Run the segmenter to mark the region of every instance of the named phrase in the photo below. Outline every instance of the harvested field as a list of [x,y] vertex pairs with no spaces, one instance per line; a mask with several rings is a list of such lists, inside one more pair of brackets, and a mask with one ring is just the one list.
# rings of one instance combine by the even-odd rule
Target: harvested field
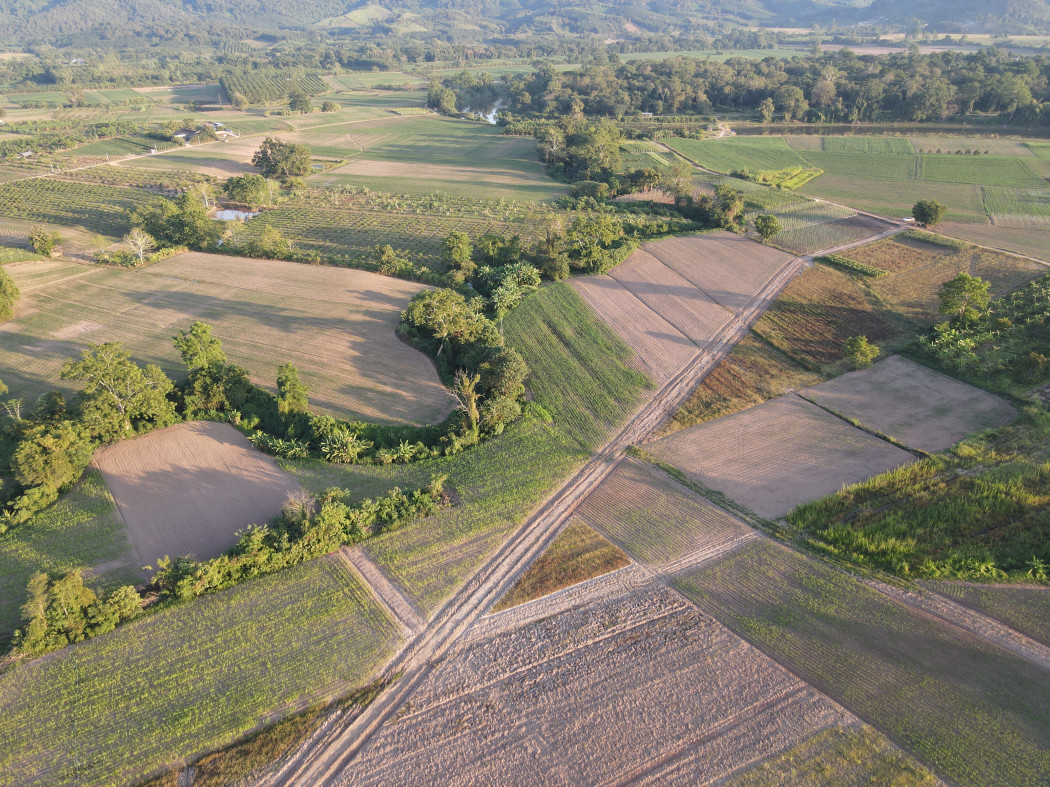
[[878,362],[869,368],[853,372],[804,390],[801,394],[804,398],[893,438],[910,447],[930,453],[946,449],[970,434],[1006,424],[1016,416],[1016,410],[997,396],[895,355]]
[[[613,781],[714,781],[794,746],[825,728],[855,724],[854,719],[661,585],[652,582],[634,591],[616,582],[605,599],[515,626],[517,610],[530,611],[531,604],[500,614],[429,676],[397,719],[380,729],[337,778],[340,784],[470,783],[597,784]],[[623,571],[595,583],[619,579]]]
[[1027,255],[1050,262],[1050,233],[1044,228],[1022,229],[1008,229],[982,224],[974,224],[948,221],[936,228],[944,234],[1015,253]]
[[834,493],[844,486],[911,462],[913,455],[862,431],[792,394],[726,417],[681,431],[647,445],[647,449],[657,458],[680,469],[694,480],[731,498],[759,516],[770,519],[782,518],[794,505]]
[[0,740],[18,742],[0,747],[0,783],[7,785],[132,784],[177,761],[211,751],[247,734],[263,722],[343,694],[370,681],[374,670],[389,658],[399,641],[397,628],[359,582],[336,561],[322,558],[159,612],[0,675]]
[[253,448],[246,438],[230,425],[213,422],[188,422],[99,449],[94,460],[110,489],[141,564],[152,564],[160,557],[191,554],[201,560],[217,556],[235,543],[237,532],[252,524],[264,525],[278,513],[288,494],[299,488],[297,482],[279,468],[274,460]]
[[924,587],[1003,623],[1013,629],[1050,647],[1050,587],[1035,585],[997,585],[966,582],[939,581],[921,583]]
[[746,305],[768,280],[792,259],[790,255],[733,233],[719,231],[695,236],[677,237],[644,244],[642,248],[709,296],[714,301],[734,313]]
[[569,523],[519,579],[511,589],[493,608],[493,612],[498,612],[542,597],[592,578],[600,576],[628,565],[631,561],[623,552],[582,522],[574,521]]
[[648,243],[608,275],[574,279],[572,284],[594,310],[635,350],[639,367],[659,383],[669,379],[700,349],[704,347],[790,258],[779,252],[725,231]]
[[887,223],[865,216],[858,216],[810,224],[802,227],[785,229],[774,237],[772,242],[781,248],[797,254],[804,254],[836,246],[865,238],[885,231],[891,227]]
[[732,312],[716,303],[708,296],[647,252],[639,250],[609,274],[614,279],[693,342],[702,348],[732,316]]
[[754,534],[750,528],[712,503],[687,490],[662,473],[635,460],[623,461],[584,502],[578,511],[579,516],[620,545],[639,562],[664,570],[673,569],[676,562],[693,558],[708,558],[726,552],[747,541]]
[[755,542],[677,582],[677,587],[712,615],[812,685],[868,721],[951,783],[962,785],[1041,785],[1050,771],[1050,685],[1045,671],[952,625],[894,601],[848,575],[766,540]]
[[667,381],[699,350],[694,343],[617,281],[608,275],[573,279],[571,284],[587,303],[619,336],[635,353],[633,360],[638,369],[657,382]]
[[297,366],[310,392],[311,406],[317,412],[399,423],[437,423],[454,408],[454,399],[441,383],[430,359],[399,340],[395,333],[402,309],[422,285],[360,271],[189,252],[138,271],[79,268],[85,275],[75,279],[76,270],[55,267],[54,261],[7,266],[17,283],[36,282],[20,303],[17,316],[0,330],[0,375],[14,395],[31,401],[57,384],[61,364],[92,342],[121,341],[138,361],[156,363],[174,377],[186,374],[170,341],[177,331],[200,319],[213,326],[232,363],[245,367],[255,382],[273,390],[277,367],[288,361]]

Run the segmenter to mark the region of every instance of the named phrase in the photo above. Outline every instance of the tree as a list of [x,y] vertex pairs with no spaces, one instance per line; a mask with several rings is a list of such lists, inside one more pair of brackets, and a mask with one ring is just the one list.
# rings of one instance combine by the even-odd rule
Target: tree
[[17,481],[24,487],[46,486],[58,490],[78,479],[90,461],[94,448],[90,441],[77,426],[69,421],[64,420],[52,425],[43,424],[32,427],[21,439],[13,456],[12,466]]
[[123,240],[132,250],[138,257],[140,264],[144,261],[145,256],[156,247],[156,242],[154,238],[146,232],[140,228],[134,227],[124,236]]
[[975,277],[965,273],[959,273],[955,278],[942,284],[938,292],[940,299],[940,313],[954,317],[962,321],[974,319],[987,308],[990,301],[989,288],[990,284],[979,277]]
[[670,165],[662,170],[660,174],[660,186],[677,199],[688,194],[693,170],[692,166],[683,159],[675,158]]
[[14,315],[14,307],[20,295],[20,291],[11,276],[0,266],[0,322],[8,320]]
[[476,266],[472,257],[473,251],[470,237],[465,233],[457,231],[452,231],[443,242],[443,258],[450,270],[459,272],[463,278],[468,278],[474,273]]
[[261,257],[277,259],[287,257],[291,254],[292,248],[291,243],[286,239],[278,228],[271,225],[265,225],[258,238],[251,242],[249,248],[251,254]]
[[754,221],[755,227],[763,241],[767,241],[781,231],[782,227],[779,221],[775,216],[767,214],[761,214],[756,216]]
[[322,104],[321,111],[325,113],[337,111],[339,109],[339,105],[334,102],[330,100],[325,100]]
[[848,338],[845,344],[845,357],[853,370],[869,367],[880,354],[881,350],[878,346],[873,344],[864,336],[857,336]]
[[289,109],[294,112],[305,113],[310,112],[312,108],[310,98],[306,93],[301,90],[295,89],[289,92]]
[[61,252],[59,245],[63,239],[57,231],[52,231],[42,225],[35,225],[30,229],[29,238],[30,247],[37,253],[49,257],[59,256]]
[[105,442],[116,441],[132,433],[170,425],[176,421],[175,405],[166,398],[173,390],[173,383],[158,366],[150,364],[144,369],[132,362],[130,352],[118,343],[92,344],[82,352],[79,360],[69,360],[62,366],[61,377],[86,383],[80,394],[81,420],[93,435]]
[[480,417],[478,406],[481,397],[477,390],[477,386],[480,380],[480,374],[469,375],[465,370],[459,370],[455,375],[452,390],[459,401],[459,409],[464,415],[466,422],[464,426],[466,430],[472,433],[476,433]]
[[493,309],[499,321],[499,330],[501,337],[503,334],[503,322],[505,314],[516,306],[524,296],[521,289],[513,279],[509,278],[493,290],[490,299]]
[[258,168],[264,177],[280,179],[292,176],[301,176],[309,174],[311,170],[311,155],[310,150],[306,145],[291,143],[287,143],[275,138],[266,137],[260,148],[252,157],[252,164]]
[[178,334],[173,338],[173,344],[190,372],[199,369],[205,369],[225,364],[227,359],[220,340],[212,335],[212,327],[200,321],[195,321],[188,330],[179,330]]
[[223,190],[229,199],[245,204],[254,209],[268,201],[270,192],[268,181],[263,176],[252,173],[228,178],[223,185]]
[[912,210],[912,216],[919,222],[929,227],[935,226],[942,220],[947,211],[947,207],[935,200],[928,200],[924,199],[915,203]]
[[775,109],[774,101],[769,97],[765,97],[758,105],[758,111],[762,119],[763,123],[769,123],[772,119]]
[[279,367],[277,379],[278,397],[278,411],[284,414],[306,413],[308,409],[308,388],[301,382],[298,370],[294,365],[287,363]]

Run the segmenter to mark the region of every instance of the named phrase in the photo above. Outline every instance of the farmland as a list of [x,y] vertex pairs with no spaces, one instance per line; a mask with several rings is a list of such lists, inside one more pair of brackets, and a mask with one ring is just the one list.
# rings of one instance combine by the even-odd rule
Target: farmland
[[645,446],[655,457],[684,471],[690,478],[733,499],[762,518],[775,519],[785,515],[796,504],[833,493],[848,483],[855,483],[883,471],[909,463],[913,455],[864,432],[794,395],[787,395],[718,420],[684,430]]
[[709,557],[735,548],[750,538],[751,530],[735,518],[705,499],[689,492],[659,472],[635,460],[625,460],[602,483],[579,510],[580,517],[621,546],[635,559],[648,566],[664,568],[682,559],[699,553]]
[[814,686],[885,732],[892,740],[955,784],[1039,784],[1050,767],[1050,691],[1043,671],[993,645],[925,615],[915,613],[840,572],[769,542],[754,542],[717,563],[677,580],[677,587],[715,617]]
[[469,647],[459,650],[415,692],[410,709],[380,730],[339,776],[338,784],[385,784],[419,780],[596,784],[624,779],[678,781],[722,778],[791,748],[826,729],[856,725],[856,720],[658,583],[621,579],[630,567],[589,584],[606,588],[587,603],[544,600],[486,619],[470,636]]
[[562,532],[557,535],[550,545],[519,579],[514,586],[493,608],[493,612],[498,612],[542,597],[561,589],[624,567],[630,563],[629,558],[618,548],[608,542],[593,530],[581,522],[573,521]]
[[1045,587],[1033,584],[1025,585],[996,585],[987,583],[942,581],[938,582],[924,582],[923,586],[966,606],[975,609],[1044,644],[1050,645],[1050,591]]
[[130,228],[128,212],[147,201],[148,197],[141,191],[84,183],[75,183],[48,177],[0,184],[0,215],[23,220],[76,226],[107,235],[121,235]]
[[256,451],[238,431],[223,423],[193,422],[178,425],[98,450],[94,460],[113,496],[141,565],[155,565],[159,557],[191,555],[202,561],[217,556],[235,544],[237,532],[251,525],[264,525],[279,512],[287,497],[299,486],[278,468],[272,459]]
[[339,695],[368,681],[374,668],[387,657],[397,641],[396,629],[356,579],[335,563],[323,559],[144,618],[111,634],[5,673],[0,679],[0,738],[21,743],[0,749],[3,783],[27,785],[63,782],[130,783],[170,763],[174,756],[188,756],[230,741],[271,718],[276,710],[298,708]]
[[27,282],[27,291],[14,320],[4,325],[0,338],[0,376],[15,395],[30,401],[59,384],[59,366],[93,341],[122,341],[140,361],[156,363],[172,374],[183,374],[170,340],[176,331],[199,319],[213,325],[232,362],[244,366],[258,383],[272,387],[277,367],[286,362],[297,364],[310,391],[312,404],[319,411],[395,422],[438,423],[453,407],[429,359],[400,341],[394,333],[401,310],[420,285],[358,271],[192,253],[178,256],[136,272],[78,266],[56,267],[56,263],[16,263],[5,267],[18,283]]
[[907,446],[927,452],[943,450],[960,441],[969,434],[1000,426],[1014,419],[1017,411],[998,397],[897,356],[891,356],[866,369],[855,371],[805,390],[801,395],[822,407],[900,441]]

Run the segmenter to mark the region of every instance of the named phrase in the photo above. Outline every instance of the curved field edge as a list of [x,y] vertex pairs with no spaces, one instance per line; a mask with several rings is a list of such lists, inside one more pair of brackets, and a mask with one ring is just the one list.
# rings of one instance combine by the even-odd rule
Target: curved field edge
[[531,369],[527,384],[534,401],[527,404],[525,417],[500,436],[462,454],[406,466],[341,466],[310,462],[283,463],[309,491],[317,492],[333,485],[348,488],[361,497],[376,495],[395,485],[417,487],[434,473],[448,474],[448,484],[459,500],[456,506],[368,542],[364,547],[372,559],[426,614],[433,611],[476,570],[485,557],[625,421],[651,387],[650,381],[632,367],[632,351],[602,323],[570,286],[560,282],[541,288],[505,318],[506,343],[521,353]]
[[0,677],[0,738],[20,744],[0,748],[0,783],[22,785],[68,783],[129,783],[167,766],[177,757],[186,757],[224,745],[281,714],[341,695],[368,681],[375,668],[389,657],[398,642],[398,630],[356,577],[334,562],[322,559],[159,613],[82,644],[8,671]]
[[988,643],[896,603],[844,573],[768,541],[749,545],[714,565],[677,578],[674,585],[706,611],[813,686],[832,697],[952,783],[963,785],[993,784],[1038,785],[1050,770],[1050,687],[1044,671]]

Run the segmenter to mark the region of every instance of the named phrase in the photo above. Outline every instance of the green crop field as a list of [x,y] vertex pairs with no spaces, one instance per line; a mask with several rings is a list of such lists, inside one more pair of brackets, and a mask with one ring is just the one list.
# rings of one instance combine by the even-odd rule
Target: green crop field
[[844,137],[822,137],[822,149],[829,152],[879,154],[911,154],[915,152],[909,140],[904,138],[882,137],[862,137],[858,136]]
[[398,638],[396,627],[355,577],[337,563],[320,559],[148,617],[90,641],[6,672],[0,679],[0,739],[20,743],[0,749],[0,780],[8,784],[132,783],[171,762],[228,743],[280,712],[300,708],[341,694],[368,681],[374,668],[389,656]]
[[922,582],[925,587],[1004,623],[1008,626],[1050,647],[1050,588],[1034,583],[1009,586],[970,582],[941,582]]
[[123,235],[131,227],[128,218],[129,212],[150,199],[144,192],[128,189],[85,183],[77,183],[51,178],[38,178],[0,184],[0,216],[39,222],[73,225],[110,236]]
[[749,137],[738,136],[708,140],[672,139],[667,143],[679,153],[705,167],[719,172],[728,173],[735,170],[748,170],[753,173],[765,170],[778,170],[793,167],[811,168],[811,164],[797,152],[791,149],[781,137]]
[[1040,785],[1050,768],[1050,685],[1042,670],[987,642],[903,606],[841,572],[769,542],[752,543],[715,564],[679,579],[676,586],[711,614],[802,678],[868,721],[951,783],[962,785]]
[[368,542],[367,549],[376,561],[424,610],[433,610],[466,579],[484,557],[631,413],[650,383],[629,365],[631,351],[600,322],[570,286],[556,283],[540,290],[507,316],[505,324],[508,345],[520,351],[532,370],[527,384],[538,406],[501,436],[463,454],[404,466],[339,466],[307,461],[284,464],[312,492],[339,485],[362,497],[377,494],[396,485],[406,488],[418,487],[434,473],[447,474],[461,505]]

